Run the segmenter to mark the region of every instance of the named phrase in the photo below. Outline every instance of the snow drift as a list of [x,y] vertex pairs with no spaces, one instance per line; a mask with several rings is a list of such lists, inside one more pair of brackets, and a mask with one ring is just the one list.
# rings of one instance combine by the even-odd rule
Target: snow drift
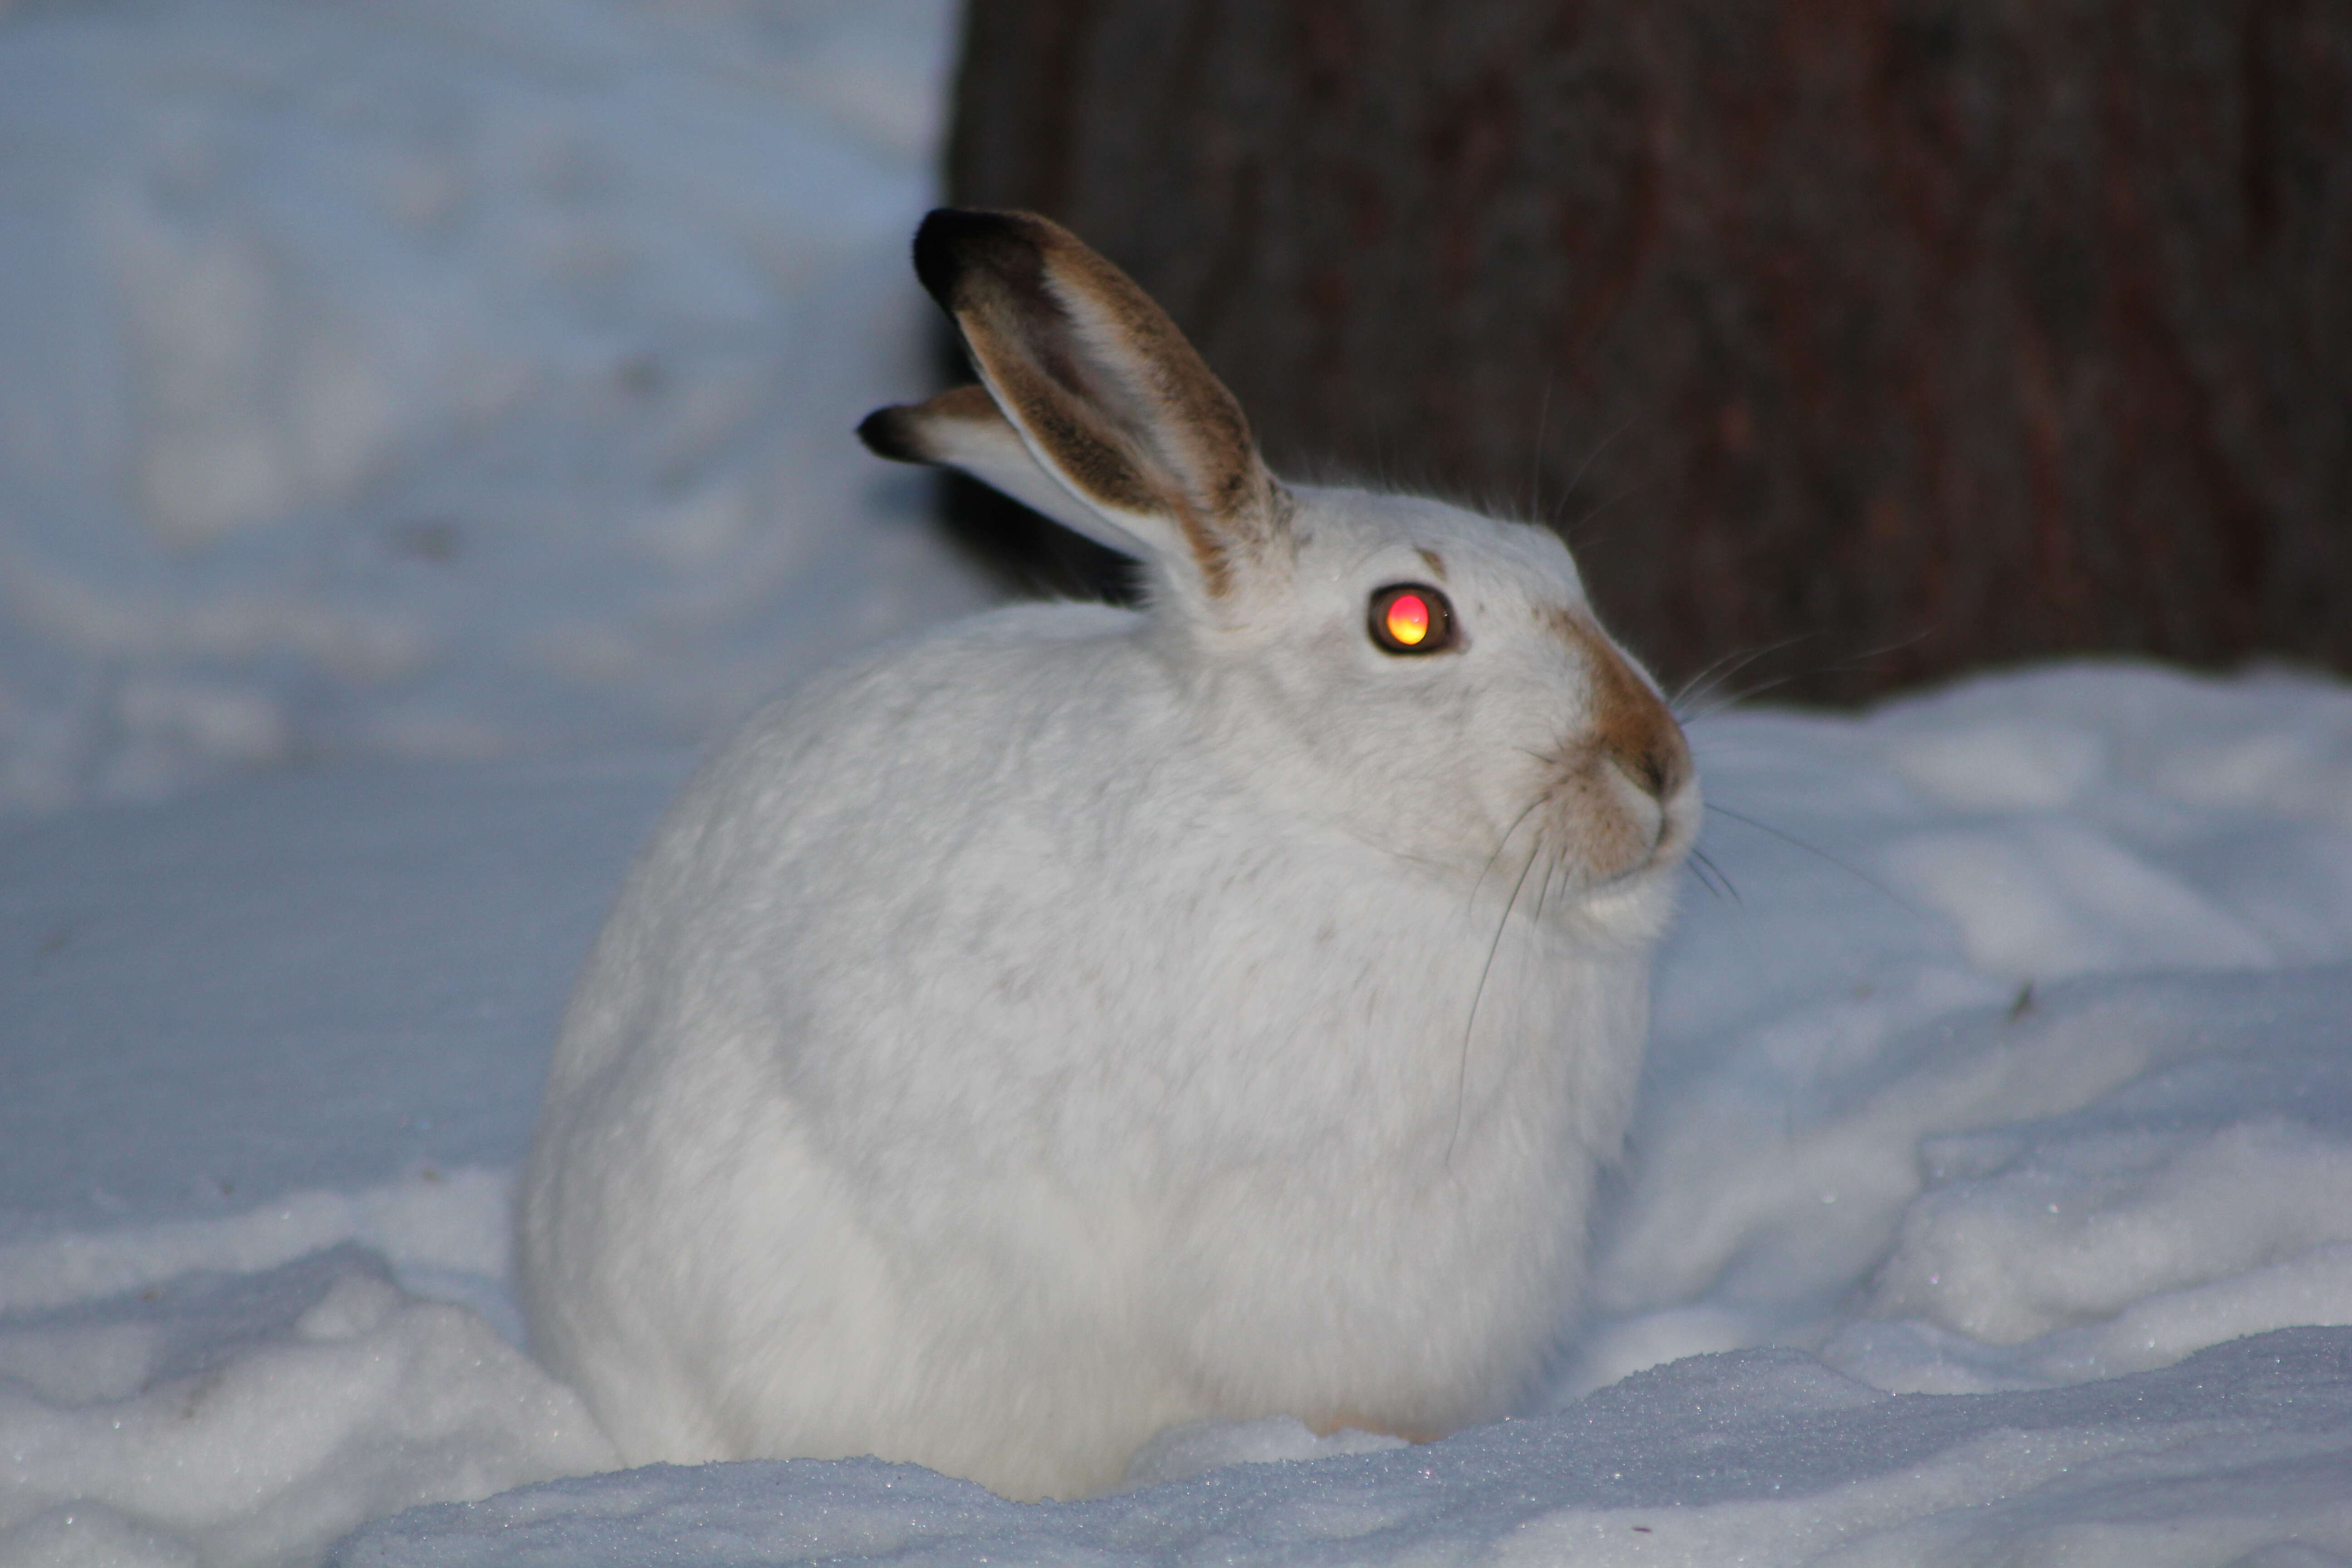
[[[338,1533],[411,1501],[453,1505],[400,1515],[335,1549],[352,1562],[634,1561],[661,1548],[715,1562],[850,1553],[1109,1560],[1189,1552],[1372,1561],[1469,1554],[1775,1561],[2222,1562],[2268,1545],[2352,1554],[2352,691],[2285,674],[2210,681],[2135,666],[2077,666],[1983,679],[1852,720],[1733,711],[1692,726],[1718,815],[1703,843],[1729,891],[1693,882],[1658,973],[1659,1022],[1631,1156],[1602,1219],[1594,1310],[1548,1409],[1421,1449],[1394,1449],[1269,1423],[1175,1434],[1146,1451],[1129,1497],[1020,1509],[943,1479],[868,1463],[751,1465],[558,1479],[604,1462],[572,1398],[511,1350],[503,1227],[556,1010],[621,863],[682,773],[684,756],[324,773],[57,818],[0,837],[0,1048],[27,1089],[0,1101],[0,1555],[236,1563],[311,1562]],[[1981,932],[2006,898],[2023,919],[2063,910],[2076,942],[1988,957]],[[2029,731],[2074,782],[2021,797],[1996,737]],[[199,1510],[181,1477],[236,1474]],[[1925,773],[1921,752],[1973,760]]]
[[698,738],[766,693],[781,669],[982,603],[982,586],[925,517],[922,481],[841,459],[843,437],[874,405],[927,390],[932,312],[903,265],[907,237],[924,208],[948,38],[946,0],[692,6],[608,0],[307,5],[295,0],[136,0],[0,11],[0,810],[157,796],[209,778],[317,760],[480,756]]

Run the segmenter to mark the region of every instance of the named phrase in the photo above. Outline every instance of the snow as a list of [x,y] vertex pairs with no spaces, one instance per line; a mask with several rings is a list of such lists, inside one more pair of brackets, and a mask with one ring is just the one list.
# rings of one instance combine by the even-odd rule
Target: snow
[[26,1520],[2,1543],[32,1559],[70,1549],[90,1558],[266,1562],[315,1554],[354,1524],[416,1502],[479,1495],[552,1473],[610,1468],[616,1458],[573,1394],[542,1375],[476,1311],[407,1296],[386,1278],[378,1256],[346,1243],[266,1272],[226,1276],[207,1271],[0,1333],[0,1424],[13,1441],[19,1496],[72,1500]]
[[2277,672],[2224,683],[2129,666],[2088,665],[1966,684],[1852,721],[1735,712],[1693,729],[1712,798],[1754,821],[1718,816],[1706,846],[1748,904],[1695,903],[1662,970],[1653,1066],[1633,1134],[1641,1174],[1603,1239],[1602,1322],[1587,1340],[1581,1387],[1668,1356],[1773,1340],[1822,1345],[1831,1363],[1906,1390],[2009,1388],[2155,1365],[2231,1335],[2295,1323],[2352,1321],[2352,1298],[2328,1288],[2351,1212],[2329,1200],[2346,1176],[2347,983],[2352,977],[2345,803],[2352,800],[2352,702],[2340,686]]
[[260,767],[324,761],[572,752],[595,744],[695,741],[768,692],[781,668],[981,605],[984,588],[924,517],[921,478],[843,458],[842,438],[874,405],[929,389],[932,313],[903,263],[908,234],[926,205],[948,37],[948,0],[666,4],[652,0],[414,0],[317,5],[299,0],[122,0],[0,9],[0,810],[146,798]]
[[1179,1484],[1077,1505],[1014,1505],[928,1472],[871,1461],[760,1463],[686,1470],[654,1468],[604,1479],[526,1488],[481,1504],[423,1509],[359,1533],[339,1557],[347,1564],[622,1563],[682,1550],[707,1564],[824,1560],[1103,1565],[1171,1562],[1619,1563],[2061,1562],[2087,1567],[2223,1563],[2269,1546],[2277,1563],[2341,1562],[2322,1552],[2352,1540],[2352,1360],[2341,1337],[2306,1331],[2237,1344],[2122,1384],[1971,1399],[1886,1395],[1839,1378],[1795,1352],[1757,1352],[1697,1359],[1631,1379],[1555,1417],[1495,1425],[1430,1447],[1286,1465],[1244,1464]]
[[0,12],[0,1564],[1129,1561],[2225,1563],[2300,1568],[2352,1557],[2352,688],[2284,669],[2213,679],[2121,661],[1996,672],[1849,718],[1729,709],[1690,726],[1714,812],[1656,979],[1656,1030],[1629,1153],[1596,1217],[1596,1285],[1549,1395],[1516,1419],[1418,1447],[1279,1420],[1163,1434],[1110,1498],[1025,1506],[904,1466],[804,1461],[622,1471],[575,1397],[522,1354],[508,1268],[509,1204],[559,1008],[627,858],[715,725],[835,651],[976,605],[985,591],[920,517],[922,489],[856,451],[856,417],[925,384],[923,307],[905,274],[948,38],[940,5],[118,1]]
[[[347,1563],[748,1561],[824,1554],[1104,1562],[1177,1556],[1688,1562],[2226,1561],[2268,1546],[2281,1564],[2352,1556],[2352,690],[2284,672],[2216,681],[2137,666],[2072,665],[1989,677],[1851,719],[1732,710],[1691,726],[1718,813],[1703,841],[1723,895],[1696,877],[1657,973],[1658,1024],[1631,1157],[1600,1217],[1595,1314],[1542,1409],[1420,1449],[1276,1422],[1169,1433],[1137,1458],[1124,1496],[1020,1508],[946,1479],[877,1463],[782,1463],[591,1475],[610,1454],[573,1398],[515,1351],[505,1226],[556,1012],[624,860],[688,765],[687,752],[314,771],[28,822],[0,837],[0,1053],[18,1090],[0,1101],[0,1561],[306,1563],[330,1546]],[[1986,863],[2020,867],[2019,909],[2064,908],[2084,941],[2049,946],[2046,973],[1985,960],[1969,926]],[[1959,837],[1987,847],[1973,863],[1916,852]],[[2115,883],[2169,890],[2158,911],[2117,899]],[[2068,759],[2037,777],[1992,777],[2033,757]]]

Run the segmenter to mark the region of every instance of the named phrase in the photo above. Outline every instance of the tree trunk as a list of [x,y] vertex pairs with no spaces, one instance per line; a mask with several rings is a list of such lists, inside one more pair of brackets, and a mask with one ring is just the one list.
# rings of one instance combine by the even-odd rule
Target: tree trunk
[[1793,695],[1846,700],[1965,667],[2062,651],[2129,650],[2216,665],[2263,651],[2352,667],[2352,7],[2332,0],[2064,0],[1976,5],[1912,0],[971,0],[950,159],[952,200],[1048,213],[1125,266],[1167,307],[1242,399],[1277,471],[1354,474],[1543,519],[1568,533],[1604,618],[1671,679],[1746,652],[1777,648]]

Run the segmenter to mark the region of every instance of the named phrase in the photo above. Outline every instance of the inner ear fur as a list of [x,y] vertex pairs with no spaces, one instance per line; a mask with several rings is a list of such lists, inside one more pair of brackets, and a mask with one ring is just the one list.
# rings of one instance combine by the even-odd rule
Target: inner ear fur
[[1212,598],[1231,592],[1236,574],[1270,558],[1282,540],[1286,510],[1279,487],[1263,465],[1240,407],[1160,308],[1126,275],[1057,225],[1032,214],[940,209],[927,216],[915,239],[916,268],[924,285],[953,317],[994,401],[1039,466],[1078,499],[1171,565],[1189,564]]
[[917,404],[878,409],[859,425],[857,434],[871,451],[888,459],[953,467],[1101,545],[1131,557],[1143,558],[1151,552],[1149,544],[1110,521],[1040,465],[983,384],[966,384]]

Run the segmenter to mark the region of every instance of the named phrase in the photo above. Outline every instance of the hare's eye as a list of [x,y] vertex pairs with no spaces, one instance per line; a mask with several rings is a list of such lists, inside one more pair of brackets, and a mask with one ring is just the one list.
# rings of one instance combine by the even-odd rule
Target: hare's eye
[[1370,600],[1369,629],[1375,645],[1392,654],[1411,655],[1438,652],[1454,645],[1454,616],[1445,596],[1436,589],[1416,583],[1389,585],[1376,591]]

